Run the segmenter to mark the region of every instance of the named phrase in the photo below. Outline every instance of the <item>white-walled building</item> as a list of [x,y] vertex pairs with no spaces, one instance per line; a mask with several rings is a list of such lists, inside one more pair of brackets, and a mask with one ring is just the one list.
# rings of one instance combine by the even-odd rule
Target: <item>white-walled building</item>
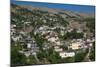
[[27,48],[31,48],[32,43],[31,45],[31,43],[27,43]]
[[57,52],[62,52],[64,50],[61,48],[55,48],[54,50]]
[[76,43],[71,43],[69,47],[67,48],[71,49],[70,48],[74,50],[80,49],[82,44],[79,42],[74,42]]
[[73,57],[75,56],[75,52],[61,52],[58,54],[62,57],[61,58]]

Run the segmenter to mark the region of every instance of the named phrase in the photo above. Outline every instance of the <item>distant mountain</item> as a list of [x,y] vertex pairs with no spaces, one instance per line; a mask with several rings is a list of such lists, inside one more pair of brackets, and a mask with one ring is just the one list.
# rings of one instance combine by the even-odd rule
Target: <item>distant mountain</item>
[[20,5],[11,4],[13,9],[23,9],[23,8],[30,11],[38,10],[43,11],[48,11],[46,12],[57,14],[66,15],[66,17],[75,18],[81,18],[94,17],[95,15],[94,14],[90,14],[84,13],[73,11],[60,9],[54,9],[46,7],[36,7],[24,5],[18,6]]

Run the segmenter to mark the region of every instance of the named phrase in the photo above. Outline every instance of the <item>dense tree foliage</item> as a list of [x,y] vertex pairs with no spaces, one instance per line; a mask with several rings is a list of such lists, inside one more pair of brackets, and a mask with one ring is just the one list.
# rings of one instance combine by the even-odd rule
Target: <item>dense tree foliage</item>
[[75,62],[82,62],[87,54],[89,50],[90,49],[86,49],[85,52],[82,52],[76,53],[75,58]]
[[[26,58],[25,55],[22,54],[18,52],[18,49],[20,48],[12,46],[11,53],[11,62],[12,66],[15,65],[24,65],[28,62],[26,62]],[[13,43],[12,45],[14,45]]]
[[95,18],[88,18],[84,20],[88,23],[86,25],[90,30],[90,32],[95,32]]
[[78,33],[75,31],[71,31],[73,32],[67,32],[63,37],[63,39],[78,39],[83,38],[83,33]]
[[95,43],[93,43],[93,47],[91,49],[90,56],[89,57],[91,61],[95,61]]
[[66,57],[68,58],[61,59],[61,63],[71,63],[75,62],[75,58],[73,57]]

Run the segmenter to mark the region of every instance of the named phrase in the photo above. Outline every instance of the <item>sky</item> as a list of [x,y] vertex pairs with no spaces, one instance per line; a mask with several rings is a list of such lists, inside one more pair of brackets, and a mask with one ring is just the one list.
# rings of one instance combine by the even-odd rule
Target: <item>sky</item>
[[95,6],[84,5],[80,5],[68,4],[62,4],[54,3],[50,3],[36,2],[31,1],[33,2],[20,1],[17,1],[11,0],[11,4],[12,3],[19,5],[25,5],[32,6],[41,7],[45,7],[57,9],[61,9],[74,11],[78,12],[87,13],[92,14],[90,13],[95,13]]

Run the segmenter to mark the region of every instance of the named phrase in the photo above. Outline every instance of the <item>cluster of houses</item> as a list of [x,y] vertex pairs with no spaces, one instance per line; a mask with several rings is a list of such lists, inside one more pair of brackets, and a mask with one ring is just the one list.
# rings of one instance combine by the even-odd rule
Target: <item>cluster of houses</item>
[[[75,56],[75,50],[78,50],[90,48],[92,46],[93,40],[87,39],[86,40],[82,39],[72,39],[72,40],[68,46],[67,44],[68,50],[72,50],[74,51],[70,51],[70,52],[66,50],[66,52],[63,48],[59,47],[63,45],[56,32],[55,32],[52,30],[57,28],[58,27],[51,28],[47,26],[43,26],[39,28],[38,31],[34,32],[36,33],[34,34],[39,33],[43,36],[44,36],[45,39],[49,42],[53,43],[54,49],[54,51],[58,52],[61,57],[62,58],[71,57]],[[67,30],[71,32],[73,29],[69,29],[71,30]],[[80,33],[79,29],[78,32]],[[62,29],[64,29],[63,27]],[[64,32],[63,33],[64,35]],[[92,42],[91,43],[91,41],[92,41]]]
[[[38,52],[42,52],[39,47],[37,43],[35,37],[34,39],[34,35],[39,34],[39,37],[41,37],[45,39],[45,40],[42,47],[45,51],[50,48],[53,48],[53,51],[57,52],[62,59],[70,57],[75,57],[76,53],[78,53],[78,51],[82,51],[92,47],[93,46],[93,42],[95,42],[95,38],[94,37],[90,38],[87,37],[87,33],[82,31],[85,26],[86,25],[82,23],[78,23],[80,22],[73,20],[75,19],[66,19],[67,16],[64,14],[58,14],[53,11],[49,13],[48,12],[43,14],[41,12],[37,11],[33,11],[33,14],[32,14],[28,16],[24,15],[21,17],[27,18],[29,19],[26,19],[22,20],[24,19],[19,20],[18,18],[15,19],[14,17],[10,19],[12,19],[12,20],[17,22],[18,23],[12,22],[11,27],[11,40],[16,44],[11,44],[14,45],[16,46],[14,47],[18,47],[17,42],[20,42],[20,47],[21,45],[22,50],[19,50],[18,49],[19,53],[24,54],[27,58],[31,55],[33,55],[38,62],[37,54]],[[70,33],[74,31],[74,29],[76,33],[83,33],[83,38],[79,39],[73,39],[73,38],[68,40],[65,38],[64,40],[63,36],[67,33]],[[67,21],[65,21],[61,20],[62,18]],[[62,37],[61,39],[59,36],[60,34]],[[40,25],[37,24],[41,23],[40,24]],[[32,34],[30,33],[31,31],[32,33]],[[68,26],[67,24],[68,21]],[[64,48],[66,47],[67,49]],[[38,16],[39,15],[41,16]],[[66,23],[63,23],[64,22]]]
[[[24,54],[26,57],[29,57],[30,55],[36,55],[36,54],[39,51],[39,47],[37,47],[37,43],[35,42],[35,39],[30,37],[30,35],[27,35],[27,33],[25,31],[19,31],[18,33],[16,28],[16,25],[13,24],[11,25],[11,38],[15,43],[20,42],[20,44],[22,46],[22,50],[19,50],[19,53],[21,53]],[[15,46],[19,46],[16,43]],[[24,47],[25,45],[26,47]],[[23,37],[23,36],[25,36]],[[25,38],[24,38],[25,37]],[[14,44],[13,44],[14,45]]]
[[[65,45],[63,44],[58,36],[59,33],[55,32],[54,30],[58,29],[56,28],[60,29],[60,35],[62,35],[62,37],[65,33],[70,32],[72,32],[74,30],[72,26],[70,27],[71,24],[70,25],[65,28],[65,27],[57,25],[55,27],[51,27],[44,25],[40,25],[42,26],[34,30],[34,35],[36,35],[38,33],[49,42],[53,44],[50,45],[54,47],[54,51],[58,52],[60,54],[58,55],[62,57],[60,58],[74,57],[75,55],[75,50],[87,49],[88,48],[92,47],[94,40],[95,42],[94,38],[92,39],[85,39],[85,41],[83,37],[83,39],[72,39],[70,43],[67,44],[68,49],[68,51],[63,49],[64,48],[59,47]],[[37,55],[35,54],[39,51],[39,47],[36,46],[38,45],[33,37],[32,39],[29,34],[27,36],[27,32],[31,32],[33,30],[31,26],[29,24],[31,24],[31,22],[26,22],[22,21],[24,24],[23,23],[24,31],[23,30],[21,31],[17,31],[16,27],[18,27],[14,24],[11,24],[11,39],[16,42],[19,41],[19,42],[23,42],[25,46],[26,44],[27,48],[28,49],[30,50],[26,51],[23,50],[18,52],[25,54],[24,55],[28,57],[28,56],[33,55]],[[79,33],[83,32],[83,30],[80,28],[75,31],[78,33]],[[51,21],[57,21],[57,19],[50,18]],[[30,26],[30,29],[26,29],[25,25],[26,25]],[[46,45],[42,48],[46,49],[50,46]],[[45,23],[46,23],[48,22],[44,19],[40,18]],[[85,36],[86,38],[86,33],[84,31],[84,38]],[[23,36],[26,36],[24,39]],[[75,21],[70,22],[72,23],[73,22]],[[65,42],[67,43],[67,41]]]
[[[79,50],[89,48],[93,45],[94,39],[90,40],[92,39],[85,39],[87,40],[81,39],[72,39],[69,45],[68,46],[67,44],[68,50],[72,50],[74,51],[69,51],[65,50],[59,46],[62,46],[63,45],[61,41],[58,36],[58,33],[54,32],[53,30],[57,28],[58,27],[55,27],[51,28],[47,26],[43,26],[41,27],[33,32],[35,33],[33,34],[37,34],[38,33],[45,38],[48,42],[52,43],[52,46],[54,46],[54,51],[58,52],[60,54],[58,55],[62,57],[60,58],[74,57],[75,55],[75,50]],[[24,50],[20,51],[19,52],[24,54],[25,56],[36,55],[36,54],[39,50],[38,46],[37,48],[37,42],[36,44],[35,39],[30,37],[30,35],[29,35],[24,39],[24,43],[27,45],[27,49],[31,49],[27,51],[22,51]],[[15,35],[16,33],[16,29],[13,28],[16,28],[16,25],[11,25],[11,39],[12,37],[13,41],[17,42],[15,41],[20,41],[24,38],[20,35]],[[65,30],[65,28],[61,27],[62,31],[62,35],[64,35],[65,32],[62,30]],[[26,33],[22,31],[19,33],[24,35]],[[73,30],[71,29],[67,30],[70,32]],[[48,45],[46,48],[49,47]],[[45,48],[44,46],[43,48]]]

